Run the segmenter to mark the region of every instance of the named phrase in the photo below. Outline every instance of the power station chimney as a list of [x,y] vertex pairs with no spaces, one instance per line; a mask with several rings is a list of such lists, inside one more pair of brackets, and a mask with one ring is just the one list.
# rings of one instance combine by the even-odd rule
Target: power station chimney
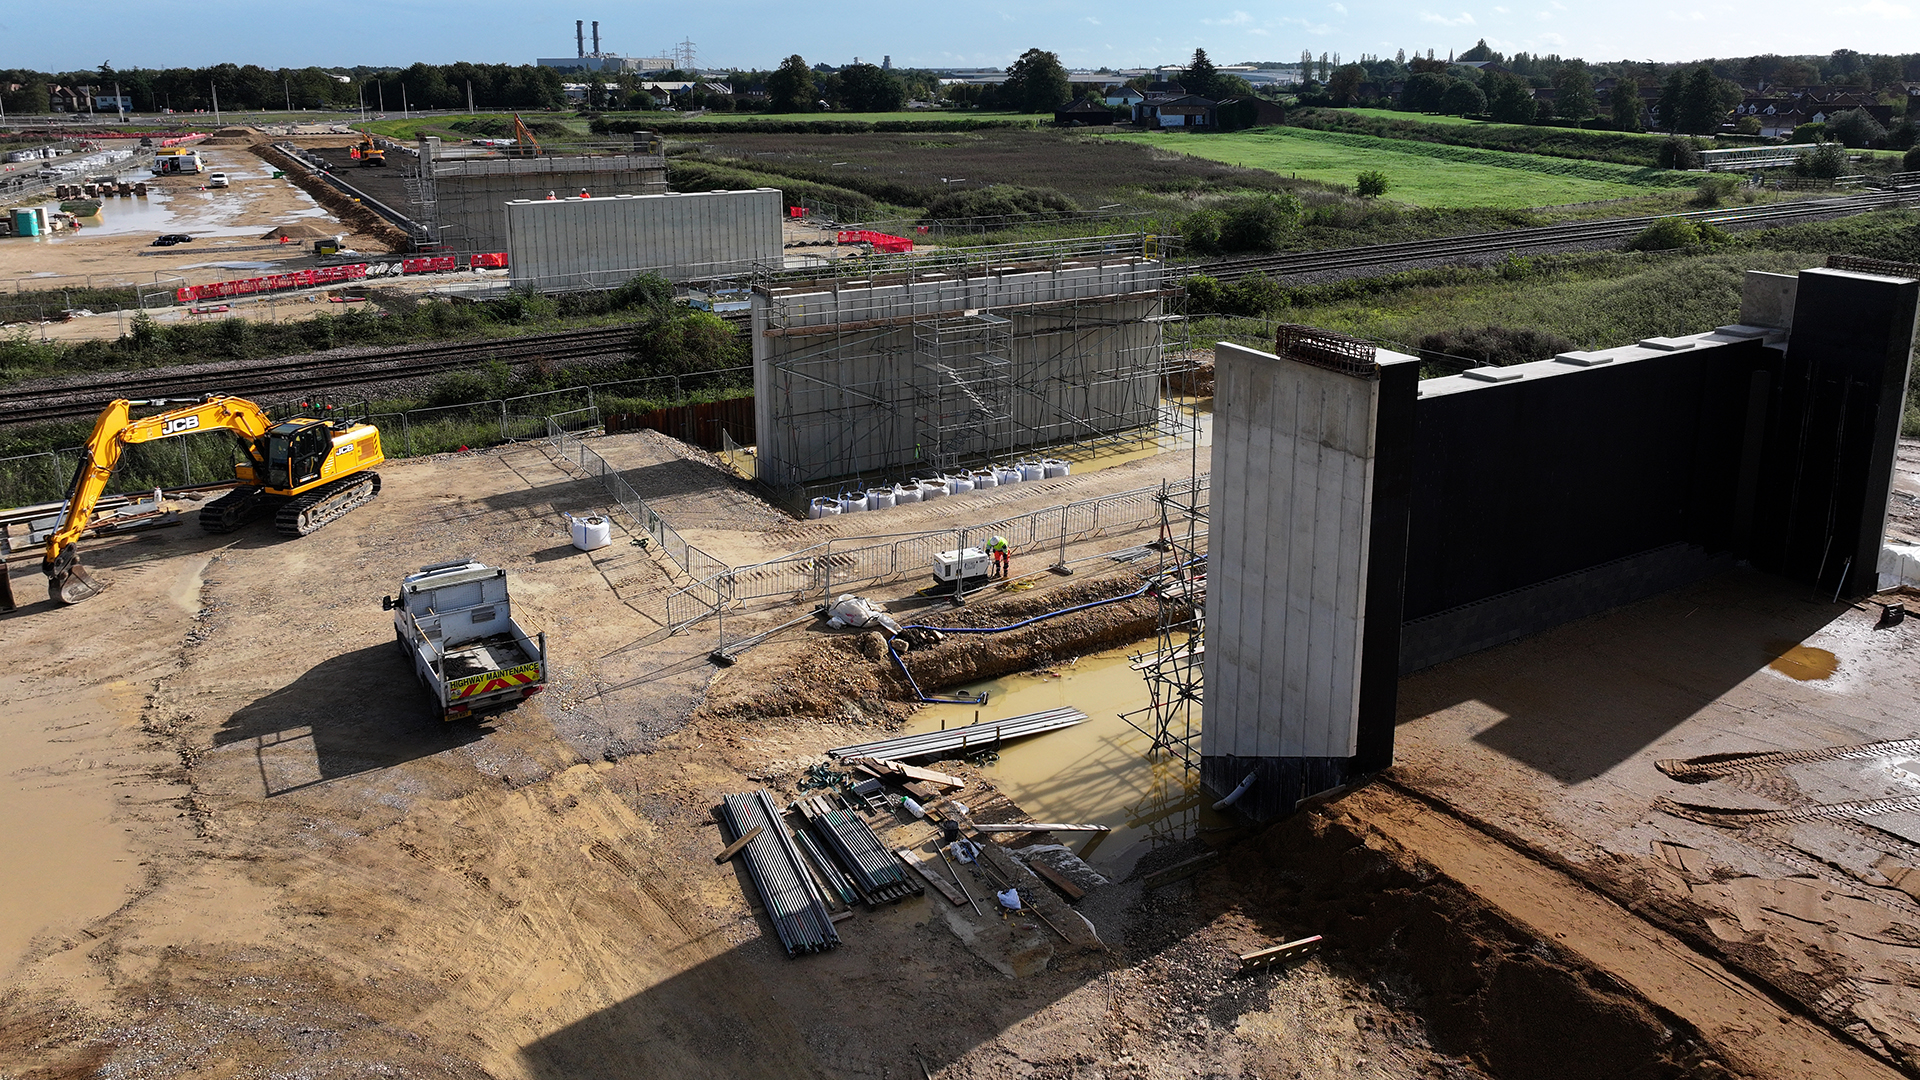
[[597,20],[592,22],[593,55],[599,56],[601,52],[599,29],[599,24]]
[[584,20],[576,20],[576,33],[577,59],[586,57],[584,37]]

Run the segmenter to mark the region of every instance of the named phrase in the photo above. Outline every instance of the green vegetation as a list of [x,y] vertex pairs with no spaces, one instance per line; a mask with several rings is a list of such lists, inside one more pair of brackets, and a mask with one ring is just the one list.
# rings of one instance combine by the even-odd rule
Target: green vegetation
[[[139,316],[127,335],[117,340],[40,343],[23,330],[0,340],[0,383],[61,374],[287,356],[351,345],[399,345],[520,336],[531,333],[600,325],[656,326],[666,316],[685,321],[696,314],[669,304],[671,289],[658,277],[642,277],[613,290],[547,296],[525,293],[479,302],[451,301],[372,291],[370,305],[298,322],[259,323],[238,319],[164,325]],[[658,358],[639,350],[633,359],[650,363]],[[746,362],[736,357],[726,364]]]
[[1346,134],[1285,128],[1198,137],[1173,134],[1117,135],[1110,138],[1329,183],[1343,183],[1357,168],[1384,173],[1399,200],[1425,207],[1522,208],[1626,198],[1669,186],[1690,185],[1694,180],[1644,168]]
[[1627,249],[1637,251],[1656,251],[1698,246],[1710,246],[1726,242],[1727,235],[1710,224],[1689,219],[1668,217],[1657,220],[1628,242]]
[[[605,411],[639,412],[672,405],[751,395],[748,345],[724,318],[672,304],[670,284],[650,275],[604,293],[576,294],[570,306],[618,313],[634,330],[626,358],[611,364],[512,369],[498,361],[441,375],[417,396],[371,403],[389,457],[428,454],[545,434],[544,416],[587,405],[587,385],[601,385],[593,400]],[[183,439],[132,447],[117,473],[116,490],[230,478],[233,449],[226,439]],[[237,320],[175,328],[142,321],[122,344],[149,358],[204,346],[229,358],[273,342],[271,332],[295,327],[260,326]],[[35,458],[0,466],[0,507],[58,499],[74,467],[70,457]],[[92,421],[0,428],[0,459],[71,449],[82,442]],[[445,304],[423,304],[401,315],[354,314],[317,319],[328,332],[368,331],[351,343],[362,344],[402,324],[422,325],[438,316],[419,313],[424,309],[457,310]],[[526,295],[467,306],[471,315],[503,321],[553,319],[562,305],[556,298]],[[59,361],[81,346],[39,345],[17,338],[0,345],[9,360]],[[503,411],[500,400],[543,395]],[[208,352],[190,352],[194,359],[209,359]]]
[[[1439,268],[1328,284],[1276,289],[1270,304],[1249,303],[1261,288],[1239,295],[1208,279],[1189,291],[1189,310],[1199,314],[1215,309],[1236,317],[1197,320],[1193,335],[1260,345],[1270,337],[1272,320],[1304,323],[1418,352],[1425,337],[1453,334],[1456,345],[1493,327],[1514,328],[1562,338],[1577,348],[1612,348],[1648,337],[1692,333],[1736,319],[1746,270],[1788,273],[1820,264],[1829,252],[1903,262],[1920,262],[1920,211],[1894,210],[1734,236],[1718,247],[1514,258],[1494,268]],[[1920,437],[1920,370],[1910,386],[1902,433]]]
[[1664,136],[1645,133],[1589,130],[1547,125],[1494,123],[1463,118],[1372,109],[1321,109],[1300,109],[1288,114],[1289,126],[1405,140],[1645,166],[1654,165],[1654,147]]

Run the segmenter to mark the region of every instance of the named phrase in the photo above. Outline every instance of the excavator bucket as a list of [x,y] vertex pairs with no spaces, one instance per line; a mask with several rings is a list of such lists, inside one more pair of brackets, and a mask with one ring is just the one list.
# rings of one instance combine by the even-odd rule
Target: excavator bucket
[[57,604],[71,605],[96,596],[106,588],[106,583],[93,577],[77,561],[50,576],[48,589],[50,599]]

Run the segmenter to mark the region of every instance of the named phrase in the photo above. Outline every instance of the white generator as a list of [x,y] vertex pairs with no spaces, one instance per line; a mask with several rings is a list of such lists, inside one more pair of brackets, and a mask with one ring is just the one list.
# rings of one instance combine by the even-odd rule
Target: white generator
[[936,583],[949,584],[961,581],[987,580],[991,575],[991,558],[986,550],[974,546],[959,550],[937,553],[933,561],[933,577]]

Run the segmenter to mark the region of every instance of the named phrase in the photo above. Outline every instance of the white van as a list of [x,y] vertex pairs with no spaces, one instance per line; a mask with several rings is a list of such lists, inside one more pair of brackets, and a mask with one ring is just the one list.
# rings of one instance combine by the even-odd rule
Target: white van
[[222,172],[216,172],[209,174],[207,186],[210,188],[225,188],[229,186],[229,180],[228,175]]

